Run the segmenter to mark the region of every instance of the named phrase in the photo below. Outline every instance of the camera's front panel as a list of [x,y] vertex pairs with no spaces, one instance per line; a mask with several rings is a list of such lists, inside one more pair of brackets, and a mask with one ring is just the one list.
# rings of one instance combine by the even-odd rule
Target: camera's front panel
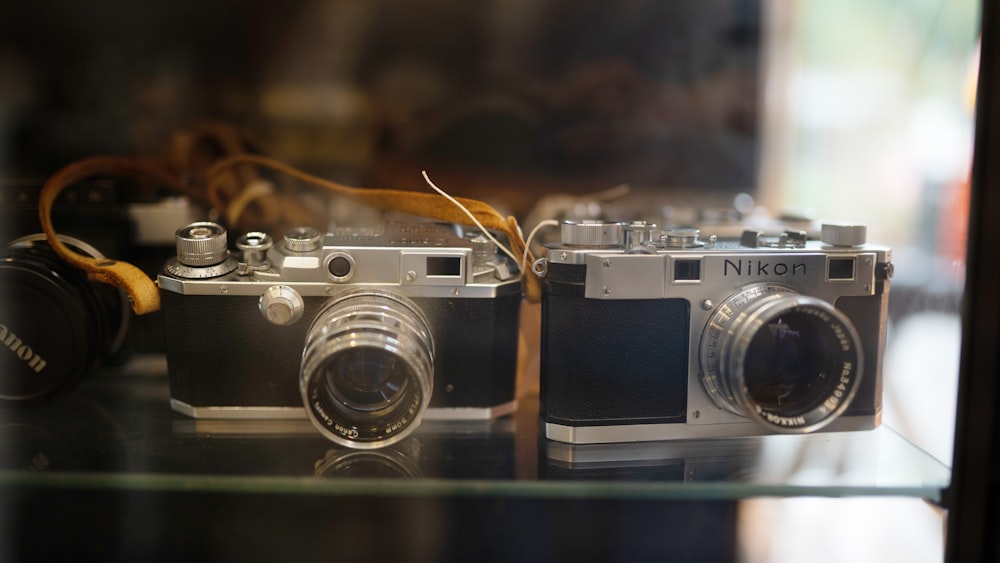
[[889,288],[887,283],[876,282],[876,294],[869,296],[847,296],[839,298],[836,302],[836,307],[848,316],[860,335],[865,362],[865,375],[854,398],[841,418],[849,418],[855,417],[860,421],[868,421],[871,427],[876,426],[881,418],[883,381],[882,372],[887,333]]
[[[323,287],[297,286],[303,295],[301,318],[287,325],[273,324],[262,315],[260,294],[267,289],[266,285],[234,279],[217,283],[212,296],[207,282],[176,285],[195,294],[161,291],[172,402],[174,408],[192,416],[218,418],[304,417],[299,386],[301,363],[309,326],[336,292],[326,292]],[[495,297],[412,297],[412,301],[428,318],[435,344],[433,390],[428,413],[429,418],[490,418],[511,412],[514,407],[520,293],[516,281]]]
[[466,409],[465,415],[478,418],[487,417],[492,409],[513,410],[517,364],[518,326],[521,296],[518,292],[493,298],[445,299],[413,299],[428,316],[435,342],[435,365],[434,388],[429,408],[445,410],[427,415],[431,418],[449,417],[449,409],[453,417],[463,416],[459,410]]
[[[583,267],[554,265],[543,285],[541,361],[541,401],[542,417],[547,426],[576,427],[645,424],[676,424],[685,422],[688,362],[687,354],[689,305],[684,299],[638,300],[596,300],[583,297],[581,285],[574,282]],[[619,439],[628,440],[624,434]]]
[[[549,437],[560,441],[583,443],[736,436],[790,431],[870,429],[878,424],[881,396],[881,357],[884,344],[888,279],[891,272],[888,250],[878,246],[834,247],[814,243],[794,248],[770,249],[746,248],[736,241],[714,241],[683,249],[645,247],[643,252],[626,252],[617,248],[552,247],[544,270],[542,404]],[[637,321],[647,311],[685,335],[684,411],[677,425],[628,421],[609,409],[619,395],[609,390],[599,400],[576,385],[559,385],[571,377],[559,371],[569,364],[575,371],[587,371],[564,356],[576,354],[585,358],[581,363],[598,363],[604,358],[587,356],[592,348],[612,356],[616,349],[629,350],[628,344],[614,341],[614,336],[636,325],[633,338],[641,339],[656,333]],[[801,399],[804,410],[786,413],[788,403],[775,399],[774,411],[756,410],[753,384],[741,382],[742,373],[732,377],[732,386],[718,385],[718,370],[738,372],[748,366],[744,359],[763,349],[783,354],[767,365],[809,369],[810,381],[789,383],[789,379],[764,372],[768,392],[778,397]],[[763,320],[760,326],[739,317],[744,307],[762,296],[788,304],[788,313],[753,313]],[[618,355],[617,367],[606,365],[614,382],[626,380],[637,354]],[[584,324],[617,328],[592,339],[589,332],[573,337],[562,334]],[[688,313],[680,324],[675,317],[654,310],[672,302],[688,303]],[[577,420],[554,421],[552,410],[566,404],[580,405]],[[764,347],[752,336],[770,331],[779,337]],[[789,364],[786,354],[808,344],[800,361]],[[662,399],[658,396],[637,399],[643,405],[659,405]],[[745,321],[744,336],[732,336],[732,328]],[[721,356],[739,358],[720,368],[717,364]],[[782,322],[810,320],[799,329]],[[602,311],[601,322],[584,317]],[[824,355],[809,356],[817,345]],[[644,355],[655,358],[655,351],[648,349]],[[812,335],[814,325],[824,330]],[[572,272],[571,284],[564,271]]]
[[[773,252],[750,249],[734,252],[724,248],[704,253],[692,252],[676,253],[668,258],[667,292],[685,294],[693,301],[691,353],[697,360],[690,374],[689,421],[691,425],[727,425],[735,435],[796,431],[795,424],[816,425],[781,407],[775,411],[787,415],[774,418],[775,426],[789,424],[788,428],[767,428],[748,420],[746,412],[734,413],[730,407],[736,399],[711,388],[711,378],[718,377],[716,369],[728,367],[713,365],[713,356],[720,354],[727,345],[732,349],[741,346],[734,341],[744,337],[732,333],[739,318],[755,300],[779,293],[791,300],[800,296],[816,299],[837,309],[838,302],[847,298],[858,299],[861,305],[875,305],[879,266],[887,260],[878,249],[833,249],[816,247]],[[835,365],[821,365],[818,349],[805,353],[816,358],[816,365],[808,366],[816,371],[817,377],[839,378],[847,365],[852,380],[841,393],[848,396],[880,380],[880,371],[870,368],[868,357],[878,348],[866,342],[878,341],[877,335],[867,330],[858,332],[859,341],[851,344],[852,354]],[[838,332],[831,311],[823,313],[810,306],[806,313],[816,313],[817,322],[790,329],[799,343],[830,340],[829,351],[839,347],[832,342]],[[842,405],[831,405],[825,416],[835,418],[826,429],[852,430],[873,426],[873,421],[830,414]],[[698,280],[678,279],[679,265],[694,259],[702,271]],[[770,362],[772,367],[788,363],[794,357],[776,340],[768,354],[782,354],[783,359]],[[780,315],[766,320],[756,332],[781,330],[787,317]],[[730,375],[746,388],[749,375],[732,373],[739,368],[728,366]],[[822,393],[810,387],[801,393]],[[878,306],[871,314],[878,314]]]
[[[171,396],[174,407],[191,415],[205,417],[254,417],[283,414],[287,417],[304,417],[298,385],[299,366],[308,322],[300,322],[287,326],[278,326],[264,320],[258,309],[258,297],[237,295],[227,296],[185,295],[161,290],[161,295]],[[305,317],[312,318],[325,300],[319,298],[305,300]]]

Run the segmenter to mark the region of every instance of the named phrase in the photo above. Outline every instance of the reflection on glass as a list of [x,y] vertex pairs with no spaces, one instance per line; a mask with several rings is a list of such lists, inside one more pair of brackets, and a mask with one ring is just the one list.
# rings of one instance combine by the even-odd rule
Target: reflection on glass
[[416,479],[422,477],[419,466],[420,452],[420,443],[417,438],[411,437],[395,445],[377,450],[358,450],[343,448],[333,448],[327,451],[324,457],[315,463],[315,473],[317,477],[332,478]]
[[751,488],[781,486],[817,488],[833,491],[838,487],[859,487],[884,486],[906,488],[910,485],[937,487],[946,485],[950,476],[948,469],[928,456],[912,457],[905,452],[911,447],[901,436],[884,427],[872,431],[802,435],[778,435],[747,438],[617,444],[572,445],[549,441],[542,441],[539,458],[540,478],[555,480],[632,480],[695,483],[742,484]]

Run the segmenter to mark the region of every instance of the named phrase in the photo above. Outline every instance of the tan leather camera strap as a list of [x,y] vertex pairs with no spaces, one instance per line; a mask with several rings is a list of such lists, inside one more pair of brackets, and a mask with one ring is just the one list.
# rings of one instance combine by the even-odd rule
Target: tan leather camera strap
[[[64,189],[86,178],[99,175],[135,175],[151,177],[168,186],[176,188],[180,183],[177,176],[153,161],[118,157],[91,157],[70,164],[56,172],[44,185],[39,202],[39,217],[48,242],[63,259],[86,272],[90,279],[121,288],[127,292],[134,312],[139,315],[158,310],[160,306],[159,294],[155,283],[142,271],[129,263],[108,259],[100,260],[78,254],[58,240],[51,218],[52,204]],[[347,199],[381,209],[395,211],[458,224],[471,225],[469,218],[451,202],[437,194],[388,189],[370,189],[349,187],[314,176],[271,158],[255,155],[244,154],[223,159],[212,166],[207,174],[209,199],[232,167],[251,165],[265,167],[329,191]],[[515,255],[519,256],[524,252],[525,242],[514,217],[504,218],[488,204],[468,198],[455,198],[464,206],[487,228],[506,234]],[[529,301],[537,301],[540,296],[540,287],[534,276],[524,275],[525,293]]]
[[46,181],[39,198],[39,218],[48,243],[59,256],[72,265],[85,271],[90,279],[124,289],[128,295],[133,311],[139,315],[158,310],[160,306],[158,290],[154,282],[140,269],[129,263],[108,259],[98,259],[76,253],[60,241],[52,224],[51,211],[56,198],[64,189],[86,178],[101,175],[134,175],[151,177],[168,186],[175,186],[177,178],[151,161],[119,157],[91,157],[70,164],[58,171]]

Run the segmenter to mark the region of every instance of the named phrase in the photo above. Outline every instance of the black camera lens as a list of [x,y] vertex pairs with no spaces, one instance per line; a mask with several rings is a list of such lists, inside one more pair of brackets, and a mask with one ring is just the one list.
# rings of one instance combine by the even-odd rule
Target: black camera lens
[[750,418],[776,432],[802,433],[816,430],[833,421],[843,413],[858,388],[862,371],[862,355],[859,336],[845,315],[823,300],[796,294],[785,288],[757,285],[745,289],[726,301],[710,319],[702,344],[703,382],[710,394],[723,408]]
[[[119,290],[89,281],[84,274],[63,261],[46,243],[42,234],[17,239],[9,246],[7,255],[0,263],[0,402],[8,404],[34,402],[70,389],[91,373],[100,362],[111,360],[121,349],[130,319],[127,301]],[[69,237],[62,237],[63,242],[81,253],[100,258],[101,254],[85,243]]]
[[433,342],[427,321],[416,305],[405,297],[381,290],[366,289],[349,291],[329,300],[320,310],[307,333],[300,373],[300,388],[307,413],[314,424],[327,438],[341,445],[359,449],[369,449],[387,446],[402,440],[416,428],[430,400],[433,374]]

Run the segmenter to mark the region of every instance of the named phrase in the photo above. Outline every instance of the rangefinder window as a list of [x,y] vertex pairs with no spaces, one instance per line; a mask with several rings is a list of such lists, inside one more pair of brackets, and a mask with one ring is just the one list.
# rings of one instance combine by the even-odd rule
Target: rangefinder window
[[673,280],[679,282],[689,282],[700,281],[701,277],[701,260],[688,260],[674,260],[674,273]]
[[839,280],[852,281],[855,277],[855,258],[851,257],[849,258],[831,258],[828,263],[828,279],[832,281]]
[[326,269],[331,279],[336,282],[341,283],[349,281],[353,276],[356,264],[353,257],[349,254],[344,252],[334,252],[325,259]]
[[463,273],[462,270],[462,261],[461,257],[455,256],[432,256],[427,258],[426,263],[426,272],[428,276],[441,277],[461,277]]

